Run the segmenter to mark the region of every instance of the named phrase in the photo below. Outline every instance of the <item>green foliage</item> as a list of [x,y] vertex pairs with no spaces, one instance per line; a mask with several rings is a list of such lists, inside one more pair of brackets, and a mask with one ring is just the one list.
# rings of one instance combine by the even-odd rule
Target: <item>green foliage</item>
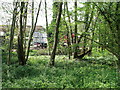
[[3,88],[43,88],[117,88],[118,86],[116,85],[117,79],[116,67],[98,64],[90,63],[86,61],[78,61],[70,60],[65,56],[57,56],[56,59],[56,63],[54,67],[49,67],[49,56],[30,56],[29,60],[26,66],[21,66],[14,64],[16,65],[10,65],[9,67],[5,64],[3,64],[3,84],[2,82]]
[[118,59],[109,52],[107,50],[101,51],[101,49],[98,49],[97,52],[95,47],[92,52],[92,55],[88,57],[89,56],[85,56],[83,60],[85,60],[90,63],[103,64],[105,65],[116,66],[117,60]]
[[[8,57],[8,52],[6,50],[2,52],[2,61],[3,63],[7,63]],[[18,62],[18,58],[15,56],[17,56],[17,52],[12,52],[11,55],[12,55],[11,58],[11,64]]]
[[30,56],[36,56],[43,55],[47,55],[48,54],[48,50],[46,49],[42,49],[38,50],[31,50],[30,52]]
[[[33,50],[30,51],[30,56],[37,56],[44,55],[48,55],[48,49],[47,48],[45,49]],[[62,44],[58,46],[57,49],[56,54],[59,55],[67,55],[69,49],[65,47],[62,46]],[[50,47],[50,49],[51,49],[51,48]]]

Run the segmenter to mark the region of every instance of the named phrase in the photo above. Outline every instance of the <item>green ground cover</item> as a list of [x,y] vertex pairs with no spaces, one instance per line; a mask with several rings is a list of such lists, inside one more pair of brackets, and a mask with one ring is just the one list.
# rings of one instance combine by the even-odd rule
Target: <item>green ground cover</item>
[[[62,55],[56,57],[56,63],[54,67],[50,67],[49,64],[49,56],[45,56],[30,56],[29,61],[28,61],[26,66],[20,66],[16,64],[10,65],[9,67],[5,64],[3,62],[3,82],[2,84],[3,88],[118,88],[117,83],[118,82],[117,80],[116,67],[112,59],[114,59],[115,58],[109,57],[108,58],[102,57],[97,57],[93,59],[92,57],[85,57],[85,59],[79,61],[73,59],[69,60],[68,57]],[[105,63],[101,63],[101,60],[107,62]],[[111,61],[111,65],[110,65],[106,63],[110,63]],[[112,64],[113,62],[113,66]]]

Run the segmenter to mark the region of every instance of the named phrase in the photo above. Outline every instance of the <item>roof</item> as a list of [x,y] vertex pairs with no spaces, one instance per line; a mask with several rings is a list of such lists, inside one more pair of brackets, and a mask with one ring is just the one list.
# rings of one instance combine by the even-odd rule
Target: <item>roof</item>
[[[42,27],[44,26],[38,25],[37,25],[35,31],[38,31],[43,30],[44,32],[45,28]],[[31,25],[27,25],[27,28],[31,28],[32,26]]]
[[[8,27],[9,26],[11,25],[0,25],[0,31],[4,31],[5,32]],[[36,31],[44,30],[43,31],[46,29],[42,26],[40,25],[37,25],[36,28],[35,32]],[[27,28],[31,28],[31,25],[27,25]]]

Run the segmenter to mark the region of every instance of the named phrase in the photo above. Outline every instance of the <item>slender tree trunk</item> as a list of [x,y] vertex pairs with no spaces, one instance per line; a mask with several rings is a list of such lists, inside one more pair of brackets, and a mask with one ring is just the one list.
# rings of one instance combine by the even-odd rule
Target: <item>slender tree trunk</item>
[[[68,9],[68,5],[66,1],[66,7],[67,13],[69,24],[71,24],[71,22],[70,15]],[[70,29],[70,33],[71,35],[70,34],[71,38],[71,44],[73,44],[73,37],[72,36],[73,32],[72,27],[73,26],[69,25]]]
[[89,48],[90,51],[91,49],[91,52],[87,55],[91,56],[92,54],[93,43],[94,37],[94,31],[92,31],[92,37],[91,44]]
[[77,0],[75,3],[75,36],[74,43],[76,44],[74,50],[74,58],[77,58],[77,45],[76,47],[77,43],[77,36],[78,38],[77,33]]
[[[88,32],[90,24],[89,21],[90,23],[89,18],[89,13],[88,9],[90,5],[89,5],[88,1],[86,4],[85,17],[85,33]],[[84,37],[83,44],[84,42],[83,49],[83,53],[87,52],[86,51],[86,41],[87,43],[86,35],[84,35]]]
[[64,3],[60,2],[59,12],[56,24],[55,32],[54,36],[54,40],[53,49],[50,60],[50,65],[53,66],[54,66],[55,62],[54,59],[55,61],[55,56],[58,42],[58,38],[59,30],[60,21],[62,12],[62,4]]
[[20,13],[20,31],[18,37],[18,56],[19,64],[21,65],[25,65],[25,54],[23,44],[23,37],[24,39],[23,34],[23,17],[24,13],[23,15],[24,11],[23,12],[25,4],[24,2],[21,2]]
[[32,31],[34,27],[34,0],[32,0],[32,24],[31,22],[32,26],[32,30],[31,28]]
[[[92,40],[90,40],[91,41],[91,45],[90,45],[89,50],[91,50],[91,52],[88,54],[90,56],[92,55],[93,41],[94,40],[94,34],[96,34],[94,33],[95,27],[96,26],[96,22],[97,20],[95,20],[94,22],[92,22],[92,26],[94,27],[92,28]],[[94,24],[93,24],[94,23]]]
[[47,11],[47,5],[46,0],[45,1],[45,14],[46,22],[46,26],[47,38],[48,42],[47,42],[48,54],[49,56],[50,54],[50,49],[49,45],[48,32],[48,24]]
[[24,21],[23,24],[24,22],[23,27],[24,31],[23,29],[24,41],[24,50],[26,50],[26,30],[27,18],[27,14],[28,6],[28,2],[26,2],[25,8],[25,12],[23,20]]
[[88,50],[88,48],[86,48],[87,39],[87,35],[85,34],[84,33],[87,33],[90,27],[91,21],[92,23],[93,15],[94,6],[93,5],[92,12],[90,14],[88,10],[90,7],[90,6],[88,2],[87,2],[86,6],[85,19],[85,31],[86,32],[82,33],[79,39],[78,40],[78,44],[80,42],[82,37],[84,37],[83,43],[84,41],[83,45],[84,43],[83,48],[83,55],[82,53],[79,57],[78,55],[77,57],[82,59],[85,55],[91,53],[91,50]]
[[11,28],[10,33],[10,37],[9,50],[8,59],[7,63],[9,66],[11,59],[11,52],[13,40],[14,36],[15,24],[16,20],[17,8],[17,2],[14,2],[13,5],[15,3],[15,7],[13,12],[13,16]]
[[40,0],[40,1],[37,14],[36,19],[33,30],[31,30],[28,42],[26,53],[26,62],[28,59],[30,47],[31,42],[33,34],[35,30],[38,18],[40,10],[41,4],[42,1]]
[[63,12],[64,21],[66,26],[67,32],[67,39],[68,51],[68,56],[70,60],[71,53],[71,49],[70,44],[71,46],[70,39],[69,28],[67,23],[65,19],[65,13],[66,7],[65,9],[66,3],[64,3],[64,14]]

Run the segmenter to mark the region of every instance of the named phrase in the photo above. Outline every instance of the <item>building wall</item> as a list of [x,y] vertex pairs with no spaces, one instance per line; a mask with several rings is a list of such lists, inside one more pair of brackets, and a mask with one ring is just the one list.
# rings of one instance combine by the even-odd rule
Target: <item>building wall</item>
[[45,32],[34,32],[33,37],[33,43],[47,43],[47,33]]

